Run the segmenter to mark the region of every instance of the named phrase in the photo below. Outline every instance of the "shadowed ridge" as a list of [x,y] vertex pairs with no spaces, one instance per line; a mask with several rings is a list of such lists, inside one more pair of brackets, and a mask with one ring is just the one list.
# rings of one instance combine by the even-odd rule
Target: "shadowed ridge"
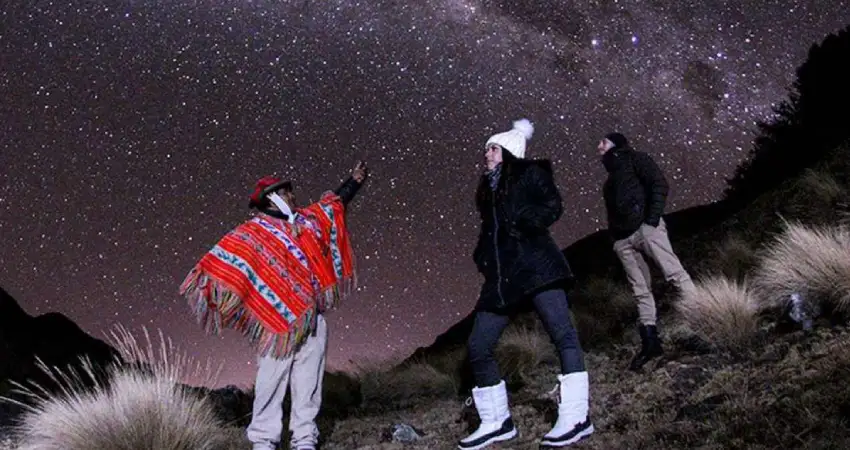
[[[117,361],[122,361],[117,351],[105,342],[86,333],[78,325],[63,314],[53,312],[33,317],[27,313],[8,292],[0,288],[0,395],[7,394],[12,381],[28,385],[32,381],[49,390],[54,391],[60,386],[38,367],[37,358],[44,362],[47,366],[65,368],[69,366],[79,369],[81,365],[80,357],[86,356],[94,363],[96,375],[104,375],[101,369]],[[0,402],[0,426],[8,426],[21,411],[15,406]]]

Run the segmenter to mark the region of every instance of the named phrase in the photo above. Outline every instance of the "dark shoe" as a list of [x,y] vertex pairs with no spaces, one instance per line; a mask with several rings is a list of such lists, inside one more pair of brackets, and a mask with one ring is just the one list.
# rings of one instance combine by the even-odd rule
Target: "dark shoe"
[[657,333],[657,327],[654,325],[647,326],[641,325],[639,329],[641,340],[641,349],[634,357],[630,363],[629,370],[638,371],[648,362],[652,359],[657,357],[663,355],[663,350],[660,339]]

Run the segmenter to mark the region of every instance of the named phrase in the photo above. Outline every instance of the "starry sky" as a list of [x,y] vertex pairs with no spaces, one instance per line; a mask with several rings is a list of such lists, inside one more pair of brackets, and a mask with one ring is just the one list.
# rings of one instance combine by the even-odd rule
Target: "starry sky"
[[810,45],[850,22],[848,1],[790,1],[537,1],[443,0],[403,1],[141,0],[87,2],[9,0],[0,13],[0,277],[0,283],[32,314],[61,311],[97,337],[119,322],[134,331],[160,329],[197,358],[225,365],[219,383],[251,384],[255,372],[247,342],[234,332],[206,338],[176,290],[186,273],[223,234],[251,216],[246,204],[254,182],[268,173],[292,178],[302,201],[340,184],[360,158],[369,162],[371,177],[350,208],[350,224],[360,275],[360,289],[331,316],[330,367],[346,369],[356,362],[406,356],[466,315],[475,303],[480,281],[470,257],[478,227],[472,200],[487,138],[525,116],[537,126],[527,155],[552,159],[567,211],[551,231],[562,247],[604,226],[600,186],[605,174],[594,152],[600,135],[617,129],[658,160],[673,186],[667,212],[717,199],[735,166],[746,156],[757,120],[769,118],[771,106],[782,99]]

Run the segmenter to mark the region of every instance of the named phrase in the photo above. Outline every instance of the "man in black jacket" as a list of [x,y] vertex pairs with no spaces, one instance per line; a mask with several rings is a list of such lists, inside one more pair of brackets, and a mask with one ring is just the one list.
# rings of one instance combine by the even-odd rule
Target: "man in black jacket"
[[608,175],[603,187],[603,193],[607,214],[608,228],[614,240],[614,250],[622,264],[638,304],[640,326],[641,348],[630,363],[630,370],[638,370],[651,359],[663,353],[656,325],[656,308],[651,289],[651,274],[642,254],[653,260],[661,270],[668,282],[672,282],[683,295],[694,291],[693,282],[671,247],[663,217],[669,188],[663,173],[650,155],[631,148],[626,137],[619,133],[611,133],[599,142],[598,150]]

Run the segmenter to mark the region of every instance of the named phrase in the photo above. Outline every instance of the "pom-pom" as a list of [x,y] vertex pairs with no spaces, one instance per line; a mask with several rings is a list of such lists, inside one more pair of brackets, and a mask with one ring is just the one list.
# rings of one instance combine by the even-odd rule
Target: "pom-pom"
[[514,121],[513,124],[514,129],[519,131],[524,136],[526,140],[530,139],[532,136],[534,131],[534,127],[532,123],[527,119],[519,119],[521,120]]

